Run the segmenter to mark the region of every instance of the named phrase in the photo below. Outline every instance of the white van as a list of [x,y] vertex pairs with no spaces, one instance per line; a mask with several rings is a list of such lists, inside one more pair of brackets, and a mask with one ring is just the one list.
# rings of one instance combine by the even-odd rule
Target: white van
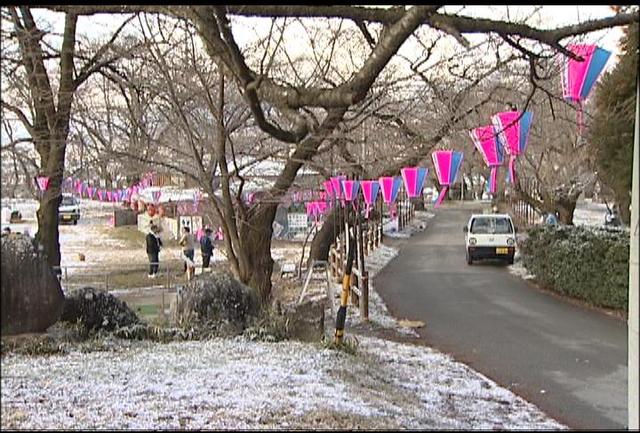
[[59,208],[59,222],[70,222],[75,225],[80,218],[80,203],[77,198],[70,194],[63,194],[61,202]]
[[513,264],[516,247],[516,229],[511,218],[508,214],[474,214],[470,218],[467,224],[463,229],[465,234],[466,256],[467,262],[470,266],[474,260],[483,259],[503,259],[509,264]]

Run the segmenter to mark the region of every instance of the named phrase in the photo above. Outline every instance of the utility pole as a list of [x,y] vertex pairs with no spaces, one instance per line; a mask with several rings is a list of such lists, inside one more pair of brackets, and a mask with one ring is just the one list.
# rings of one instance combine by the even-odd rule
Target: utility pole
[[629,287],[628,306],[629,311],[628,316],[628,430],[636,430],[640,429],[639,414],[640,409],[639,398],[639,297],[639,252],[640,208],[639,191],[638,184],[640,183],[639,168],[640,90],[640,76],[637,77],[636,108],[633,156],[632,193],[630,227]]

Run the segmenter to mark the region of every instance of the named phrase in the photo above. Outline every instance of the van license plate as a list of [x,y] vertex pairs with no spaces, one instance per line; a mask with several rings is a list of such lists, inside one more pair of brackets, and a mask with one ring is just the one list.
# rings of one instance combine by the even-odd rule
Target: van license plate
[[502,247],[504,248],[496,248],[496,254],[508,254],[508,248],[506,248]]

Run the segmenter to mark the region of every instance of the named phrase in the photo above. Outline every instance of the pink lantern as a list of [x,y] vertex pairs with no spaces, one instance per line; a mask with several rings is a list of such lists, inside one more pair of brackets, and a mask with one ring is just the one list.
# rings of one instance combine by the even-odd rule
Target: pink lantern
[[366,204],[365,216],[368,220],[370,211],[376,200],[380,186],[380,182],[373,180],[363,180],[360,181],[363,197]]
[[401,169],[401,173],[404,183],[405,189],[409,198],[418,197],[421,193],[422,189],[428,170],[427,168],[415,167],[405,167]]
[[342,198],[342,181],[347,179],[347,176],[339,175],[341,176],[335,176],[330,179],[331,183],[331,187],[333,190],[333,196],[336,198]]
[[509,164],[509,175],[508,179],[514,184],[516,183],[516,174],[515,169],[516,157],[524,153],[528,143],[528,137],[532,121],[532,112],[525,112],[512,111],[498,113],[492,116],[493,128],[506,152],[510,155]]
[[445,197],[451,184],[455,183],[459,169],[462,163],[463,157],[463,153],[458,151],[448,150],[439,150],[432,153],[432,157],[434,164],[438,181],[442,187],[434,207],[437,208],[441,204]]
[[40,191],[44,192],[44,191],[48,190],[48,189],[50,182],[50,177],[46,176],[37,176],[36,178],[36,182],[38,187]]
[[345,200],[350,202],[354,201],[357,197],[360,185],[358,180],[345,180],[341,181],[342,187],[343,196]]
[[91,199],[92,199],[95,191],[95,188],[91,186],[87,186],[87,190],[88,198]]
[[497,189],[497,171],[499,166],[502,165],[504,159],[503,148],[492,125],[480,127],[471,130],[470,135],[477,149],[481,153],[486,164],[491,168],[490,181],[490,190],[491,194],[495,194]]
[[159,190],[152,192],[152,196],[154,203],[158,204],[161,195],[161,191]]
[[583,120],[583,111],[582,104],[587,98],[597,79],[603,70],[606,63],[611,54],[610,52],[595,45],[588,44],[584,45],[574,44],[567,46],[567,49],[583,59],[583,61],[578,61],[571,58],[567,58],[564,66],[563,83],[563,93],[565,100],[577,104],[577,112],[579,128],[581,133],[584,127]]
[[312,217],[317,221],[319,216],[320,212],[317,201],[313,201],[305,203],[307,216]]
[[323,186],[329,200],[333,199],[334,195],[333,187],[332,184],[331,180],[327,180],[323,182]]
[[112,191],[108,190],[106,193],[107,199],[107,201],[112,201]]
[[382,192],[383,201],[386,203],[388,208],[391,212],[393,218],[397,214],[395,202],[397,198],[402,182],[401,177],[380,177],[378,181]]

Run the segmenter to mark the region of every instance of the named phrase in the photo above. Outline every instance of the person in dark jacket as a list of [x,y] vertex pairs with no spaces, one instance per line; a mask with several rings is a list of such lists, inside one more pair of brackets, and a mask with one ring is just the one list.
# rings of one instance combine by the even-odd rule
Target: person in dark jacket
[[146,250],[149,260],[150,266],[149,271],[148,278],[154,278],[157,276],[159,265],[159,253],[162,246],[162,240],[158,237],[159,229],[157,226],[151,224],[150,231],[146,236]]
[[205,230],[205,234],[201,237],[200,242],[201,249],[202,261],[203,270],[209,267],[211,257],[213,253],[214,248],[212,238],[212,231],[208,226]]

